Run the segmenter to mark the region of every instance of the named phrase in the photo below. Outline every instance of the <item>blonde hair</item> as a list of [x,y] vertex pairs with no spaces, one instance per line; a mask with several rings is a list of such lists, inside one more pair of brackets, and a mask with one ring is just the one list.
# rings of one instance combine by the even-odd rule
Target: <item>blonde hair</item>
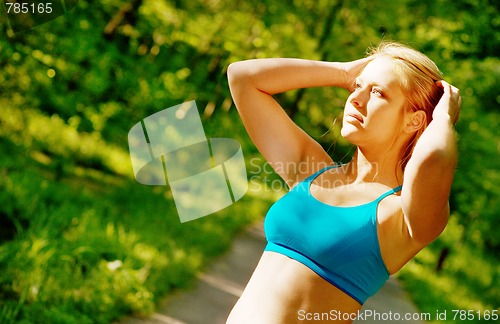
[[405,149],[401,162],[403,170],[411,156],[416,143],[418,139],[432,120],[432,113],[443,93],[442,89],[438,87],[435,83],[442,79],[442,74],[434,62],[424,54],[410,47],[394,42],[383,42],[379,46],[369,49],[368,56],[389,58],[393,61],[394,69],[406,98],[405,114],[421,110],[425,112],[426,118],[424,125],[413,136]]

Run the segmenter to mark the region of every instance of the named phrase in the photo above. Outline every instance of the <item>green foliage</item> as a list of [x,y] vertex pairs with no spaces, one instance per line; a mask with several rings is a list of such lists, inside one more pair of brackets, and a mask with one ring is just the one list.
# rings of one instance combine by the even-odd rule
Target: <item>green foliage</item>
[[[164,188],[140,186],[125,177],[108,175],[92,169],[77,170],[73,173],[68,171],[55,183],[51,170],[30,162],[18,166],[2,164],[2,216],[8,216],[15,224],[16,237],[0,245],[0,317],[4,323],[19,320],[36,323],[58,322],[65,323],[106,323],[127,313],[145,315],[152,312],[155,304],[164,293],[176,287],[184,287],[209,259],[226,248],[235,232],[253,216],[244,212],[250,205],[263,214],[265,205],[256,205],[244,198],[239,205],[210,217],[186,224],[179,223],[172,198]],[[11,152],[11,157],[18,158],[21,152]]]
[[[174,288],[185,286],[210,258],[226,249],[234,233],[249,221],[262,217],[279,180],[261,169],[262,160],[243,129],[230,99],[225,72],[231,62],[258,57],[292,57],[345,61],[361,57],[367,47],[385,39],[401,41],[424,51],[439,65],[447,80],[461,88],[463,107],[458,127],[460,158],[450,201],[453,213],[451,229],[429,249],[424,251],[401,277],[422,305],[419,291],[432,292],[434,306],[486,309],[498,306],[498,291],[491,288],[497,279],[500,242],[497,234],[499,189],[499,62],[500,42],[498,6],[489,0],[317,1],[301,0],[274,2],[148,0],[138,1],[110,0],[95,2],[80,0],[76,7],[64,16],[25,32],[13,34],[4,15],[0,19],[0,194],[0,322],[106,323],[127,313],[148,314],[161,296]],[[127,132],[133,124],[154,112],[187,100],[196,100],[208,137],[233,137],[242,143],[253,189],[235,205],[212,216],[180,225],[169,189],[143,186],[134,182],[127,150]],[[339,135],[340,123],[335,121],[341,114],[347,93],[341,89],[324,88],[290,92],[277,97],[296,122],[323,145],[336,161],[346,161],[353,150]],[[441,275],[432,274],[436,254],[445,246],[453,249]],[[483,267],[468,267],[464,260],[472,260]],[[461,286],[455,296],[449,289]]]
[[[497,259],[461,240],[464,228],[457,223],[457,218],[452,218],[441,238],[419,253],[399,274],[407,290],[411,292],[412,299],[415,301],[421,312],[431,313],[434,317],[437,311],[443,312],[447,311],[448,322],[457,322],[451,320],[453,316],[453,310],[476,310],[482,313],[498,310],[500,292],[497,283],[500,276],[500,270]],[[450,247],[451,251],[440,273],[435,270],[442,247]],[[473,323],[481,323],[488,322],[483,319],[479,320],[476,312],[476,318]],[[441,322],[434,319],[433,323]]]

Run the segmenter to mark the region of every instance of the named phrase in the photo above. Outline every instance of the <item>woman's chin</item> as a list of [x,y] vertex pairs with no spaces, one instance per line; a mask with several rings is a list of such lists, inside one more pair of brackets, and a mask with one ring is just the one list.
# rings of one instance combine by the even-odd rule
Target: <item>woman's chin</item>
[[350,127],[343,127],[340,132],[342,137],[351,144],[355,146],[359,147],[365,144],[366,140],[366,135],[363,134],[359,129],[355,128],[354,129]]
[[353,142],[360,134],[359,130],[353,127],[351,126],[353,125],[345,125],[341,128],[341,132],[340,133],[343,138],[354,144]]

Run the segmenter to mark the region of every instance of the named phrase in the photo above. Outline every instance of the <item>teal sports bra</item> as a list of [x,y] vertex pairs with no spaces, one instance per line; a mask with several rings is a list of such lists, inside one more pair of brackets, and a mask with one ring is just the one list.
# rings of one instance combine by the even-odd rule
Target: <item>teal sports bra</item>
[[382,199],[401,190],[402,186],[392,189],[373,201],[355,207],[341,207],[329,205],[320,201],[313,197],[310,191],[311,182],[322,173],[338,165],[327,167],[313,174],[299,183],[272,205],[265,218],[264,227],[268,243],[264,250],[280,253],[302,263],[330,283],[357,301],[362,304],[382,287],[389,277],[389,273],[382,259],[377,232],[377,206]]

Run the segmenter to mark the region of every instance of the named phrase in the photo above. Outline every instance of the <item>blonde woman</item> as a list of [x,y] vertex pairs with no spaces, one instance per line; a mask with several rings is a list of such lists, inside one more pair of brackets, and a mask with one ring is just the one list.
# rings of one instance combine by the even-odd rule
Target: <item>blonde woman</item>
[[[439,70],[429,58],[414,49],[395,43],[383,43],[363,59],[344,63],[275,58],[244,61],[231,64],[227,70],[231,93],[242,120],[252,140],[267,161],[291,189],[269,209],[264,225],[268,244],[245,290],[229,316],[227,323],[291,324],[315,319],[315,323],[334,321],[351,322],[366,300],[380,289],[391,274],[395,273],[419,251],[440,235],[446,226],[449,214],[448,200],[457,158],[456,137],[453,126],[457,120],[461,101],[458,89],[443,81]],[[357,147],[351,162],[341,165],[336,164],[320,145],[292,121],[271,95],[294,89],[321,86],[334,86],[348,89],[351,93],[345,104],[341,135]]]

